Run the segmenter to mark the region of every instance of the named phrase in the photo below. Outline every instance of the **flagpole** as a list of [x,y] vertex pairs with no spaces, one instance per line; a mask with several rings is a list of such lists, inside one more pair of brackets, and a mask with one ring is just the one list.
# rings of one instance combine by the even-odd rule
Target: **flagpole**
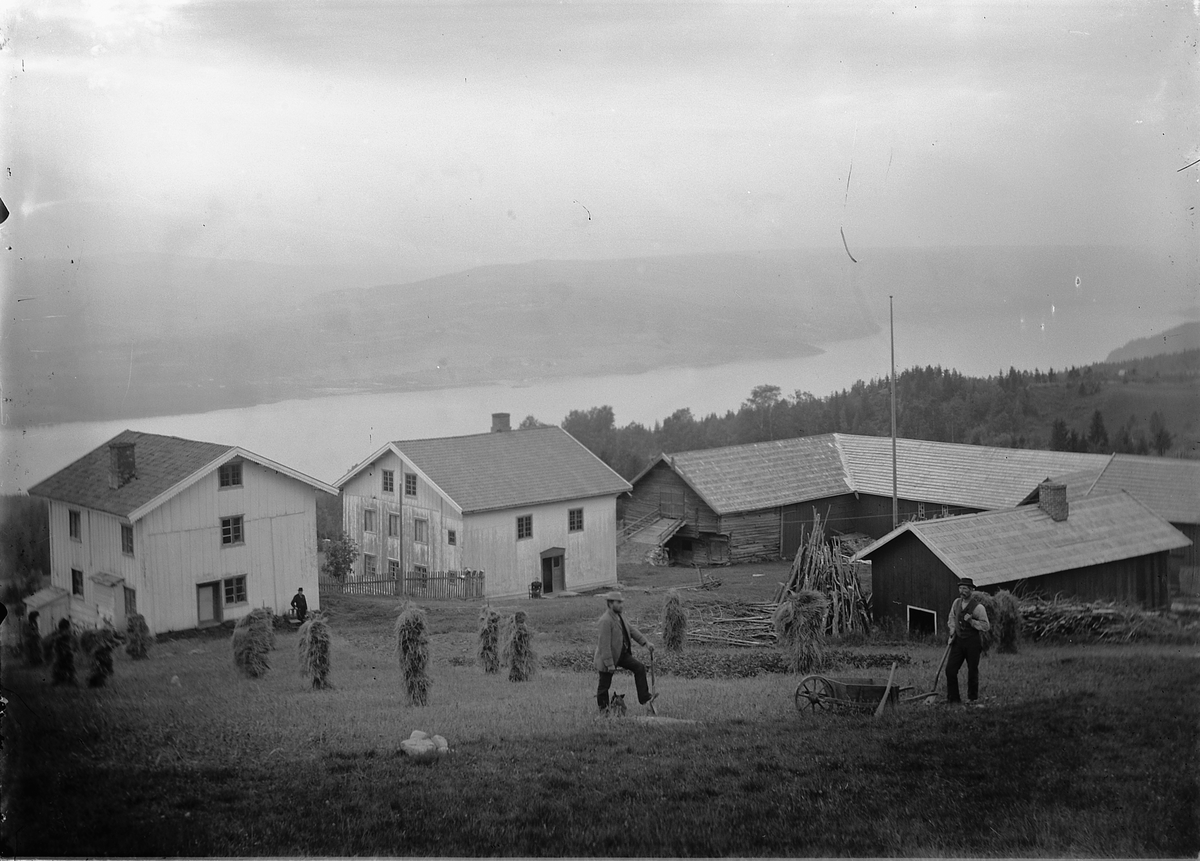
[[896,422],[896,387],[894,341],[894,313],[892,307],[893,297],[889,294],[889,324],[891,340],[891,425],[892,447],[892,528],[896,529],[898,525],[898,500]]

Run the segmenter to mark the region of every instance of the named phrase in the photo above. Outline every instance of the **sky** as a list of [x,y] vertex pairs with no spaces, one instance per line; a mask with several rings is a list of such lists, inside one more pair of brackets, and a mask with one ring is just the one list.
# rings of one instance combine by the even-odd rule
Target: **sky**
[[410,3],[331,0],[9,2],[2,7],[3,200],[12,214],[0,228],[5,253],[37,258],[142,251],[287,263],[354,263],[420,276],[532,259],[587,259],[796,247],[852,247],[1130,244],[1197,261],[1196,207],[1200,186],[1200,159],[1200,2],[891,3],[887,2]]

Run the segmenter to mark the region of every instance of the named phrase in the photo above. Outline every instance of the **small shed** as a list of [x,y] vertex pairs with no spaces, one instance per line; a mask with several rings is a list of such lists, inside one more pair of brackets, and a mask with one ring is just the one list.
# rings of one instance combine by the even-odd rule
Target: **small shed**
[[66,589],[56,586],[46,586],[23,600],[26,621],[32,612],[39,612],[38,624],[39,632],[43,637],[54,631],[60,619],[65,618],[70,618],[71,613],[70,600],[70,593]]
[[1154,608],[1168,604],[1167,559],[1170,551],[1190,545],[1189,539],[1131,495],[1123,491],[1068,503],[1065,485],[1043,484],[1039,504],[929,521],[908,522],[861,551],[853,559],[872,562],[873,588],[872,603],[875,620],[902,624],[909,629],[942,633],[959,577],[969,577],[984,591],[1007,589],[1017,594],[1076,597],[1083,600],[1113,600]]

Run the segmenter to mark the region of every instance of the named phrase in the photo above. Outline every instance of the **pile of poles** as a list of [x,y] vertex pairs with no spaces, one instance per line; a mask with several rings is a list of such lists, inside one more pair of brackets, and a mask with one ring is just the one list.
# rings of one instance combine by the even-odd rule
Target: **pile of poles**
[[862,592],[855,566],[846,555],[826,539],[823,523],[818,512],[814,509],[814,519],[806,540],[803,535],[786,582],[781,585],[775,596],[775,604],[782,603],[791,594],[806,590],[816,591],[829,599],[830,607],[825,626],[825,635],[837,637],[852,633],[866,633],[870,627],[866,599]]
[[687,622],[687,641],[695,643],[751,647],[758,646],[774,646],[777,641],[771,620],[776,604],[745,602],[714,602],[710,603],[692,603],[686,606]]

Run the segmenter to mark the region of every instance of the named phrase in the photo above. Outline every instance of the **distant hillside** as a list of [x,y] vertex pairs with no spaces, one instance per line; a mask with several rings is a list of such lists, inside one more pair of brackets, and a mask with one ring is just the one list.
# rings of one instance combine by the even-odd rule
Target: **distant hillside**
[[1186,323],[1152,337],[1135,339],[1118,349],[1113,350],[1107,357],[1107,362],[1114,363],[1140,358],[1200,349],[1200,321]]
[[[7,425],[188,413],[345,392],[401,391],[643,371],[670,366],[698,367],[809,355],[825,344],[879,332],[890,294],[904,295],[903,312],[960,333],[1016,319],[1053,330],[1053,317],[1078,321],[1117,320],[1124,338],[1135,325],[1137,287],[1149,288],[1163,308],[1180,308],[1189,297],[1177,271],[1155,256],[1111,248],[1019,248],[863,249],[853,265],[840,249],[766,251],[602,261],[543,261],[479,268],[419,281],[370,287],[373,271],[140,255],[30,261],[15,264],[0,327],[0,360]],[[1027,356],[1013,355],[1012,364],[1033,364]]]

